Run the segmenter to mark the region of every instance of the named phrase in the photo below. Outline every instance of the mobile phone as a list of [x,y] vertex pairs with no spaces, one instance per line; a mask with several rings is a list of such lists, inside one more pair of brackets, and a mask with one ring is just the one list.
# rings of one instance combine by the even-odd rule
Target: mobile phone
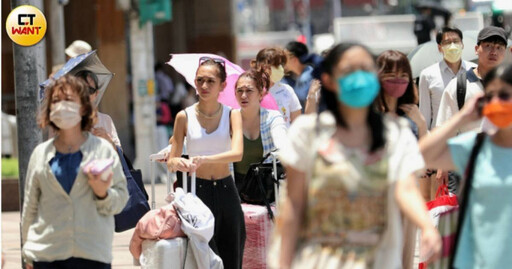
[[95,176],[101,175],[100,179],[104,181],[108,180],[109,173],[112,169],[114,159],[112,158],[109,159],[96,159],[91,161],[84,166],[83,170],[85,171],[89,171],[92,175],[97,175]]

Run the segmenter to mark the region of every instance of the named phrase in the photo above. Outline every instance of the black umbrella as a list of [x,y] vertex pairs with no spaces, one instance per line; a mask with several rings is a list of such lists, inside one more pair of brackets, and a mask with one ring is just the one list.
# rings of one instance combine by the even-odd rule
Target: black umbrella
[[423,9],[431,9],[432,11],[432,15],[435,16],[442,16],[446,18],[451,16],[452,13],[447,9],[444,7],[439,3],[434,1],[430,1],[426,0],[427,1],[422,1],[416,4],[415,7],[419,12]]
[[114,74],[105,67],[100,60],[97,55],[95,49],[93,51],[80,55],[70,59],[64,66],[55,73],[51,79],[45,81],[40,84],[40,100],[44,99],[44,94],[46,86],[48,86],[51,80],[52,79],[57,79],[69,73],[69,74],[74,75],[83,70],[87,70],[93,72],[98,78],[98,87],[99,93],[93,106],[97,107],[111,79],[113,78]]

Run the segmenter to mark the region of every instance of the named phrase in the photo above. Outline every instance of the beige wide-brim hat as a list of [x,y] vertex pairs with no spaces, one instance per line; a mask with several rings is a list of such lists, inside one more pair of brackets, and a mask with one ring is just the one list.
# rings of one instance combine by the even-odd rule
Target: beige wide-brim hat
[[68,46],[65,50],[66,55],[72,58],[77,56],[91,51],[93,49],[92,48],[87,42],[80,40],[75,40],[72,44]]

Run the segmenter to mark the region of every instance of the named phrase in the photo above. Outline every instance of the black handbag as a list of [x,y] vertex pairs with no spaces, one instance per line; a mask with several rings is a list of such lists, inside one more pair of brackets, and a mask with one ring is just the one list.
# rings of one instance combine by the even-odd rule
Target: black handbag
[[114,216],[115,220],[115,232],[122,232],[135,227],[141,217],[145,215],[150,209],[148,201],[149,197],[143,185],[141,170],[135,170],[130,161],[123,153],[119,147],[116,148],[120,159],[127,182],[127,186],[129,198],[125,207],[120,213]]
[[[286,178],[286,176],[284,168],[280,162],[276,161],[276,171],[274,171],[273,163],[264,163],[272,153],[267,153],[260,162],[251,164],[247,173],[240,185],[239,194],[242,201],[249,204],[266,205],[270,218],[273,219],[273,214],[269,205],[275,201],[275,191],[274,184],[278,183],[278,181]],[[277,173],[277,182],[274,176],[274,172]]]

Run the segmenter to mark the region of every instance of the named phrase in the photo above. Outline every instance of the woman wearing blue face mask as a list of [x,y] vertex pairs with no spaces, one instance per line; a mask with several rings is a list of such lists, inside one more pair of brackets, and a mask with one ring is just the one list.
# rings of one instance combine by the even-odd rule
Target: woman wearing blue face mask
[[423,169],[424,163],[415,139],[406,122],[387,116],[383,116],[372,109],[372,103],[377,96],[380,88],[374,59],[367,49],[357,44],[339,44],[329,52],[322,65],[322,94],[328,109],[320,114],[300,116],[288,131],[289,138],[280,151],[280,158],[286,168],[288,180],[277,225],[277,233],[283,235],[279,249],[279,268],[401,268],[402,238],[400,214],[403,214],[422,229],[422,253],[431,259],[438,257],[440,246],[440,238],[429,217],[424,202],[415,185],[415,180]]

